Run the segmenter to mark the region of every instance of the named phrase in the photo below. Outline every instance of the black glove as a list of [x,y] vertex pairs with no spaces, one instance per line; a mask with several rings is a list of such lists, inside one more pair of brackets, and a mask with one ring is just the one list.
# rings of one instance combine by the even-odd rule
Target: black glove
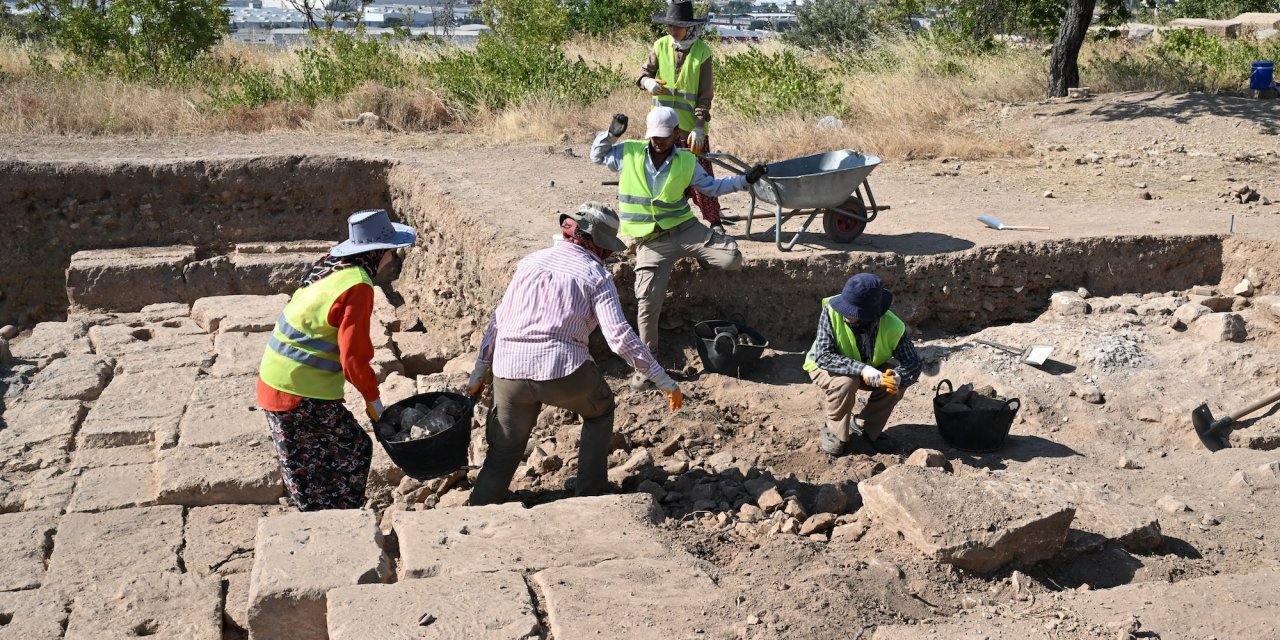
[[767,166],[759,163],[757,163],[750,168],[745,175],[747,184],[754,184],[767,174]]
[[626,132],[628,125],[628,117],[624,114],[619,113],[614,115],[608,131],[611,136],[615,138],[621,137]]

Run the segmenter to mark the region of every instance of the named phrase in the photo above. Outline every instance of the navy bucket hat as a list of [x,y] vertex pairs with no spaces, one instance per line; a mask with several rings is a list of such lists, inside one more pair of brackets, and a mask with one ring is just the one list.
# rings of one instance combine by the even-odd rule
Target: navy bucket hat
[[868,273],[862,273],[848,279],[841,293],[830,301],[830,306],[843,316],[856,319],[860,322],[876,322],[889,308],[893,299],[892,293],[884,288],[881,280],[878,276]]

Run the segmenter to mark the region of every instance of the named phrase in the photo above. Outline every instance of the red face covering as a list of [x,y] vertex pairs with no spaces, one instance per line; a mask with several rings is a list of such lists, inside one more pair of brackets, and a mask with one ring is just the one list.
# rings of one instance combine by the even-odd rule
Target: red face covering
[[564,237],[564,241],[583,247],[595,255],[603,262],[615,252],[600,248],[595,244],[590,235],[586,233],[578,227],[576,220],[571,217],[566,217],[561,224],[562,233]]

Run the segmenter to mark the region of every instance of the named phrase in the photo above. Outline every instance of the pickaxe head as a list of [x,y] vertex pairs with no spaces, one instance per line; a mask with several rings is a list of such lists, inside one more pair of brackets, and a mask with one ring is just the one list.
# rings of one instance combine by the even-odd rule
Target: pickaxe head
[[1195,432],[1202,444],[1211,451],[1216,452],[1229,446],[1224,435],[1220,431],[1231,421],[1227,418],[1220,421],[1215,420],[1207,404],[1201,404],[1192,411],[1192,421]]

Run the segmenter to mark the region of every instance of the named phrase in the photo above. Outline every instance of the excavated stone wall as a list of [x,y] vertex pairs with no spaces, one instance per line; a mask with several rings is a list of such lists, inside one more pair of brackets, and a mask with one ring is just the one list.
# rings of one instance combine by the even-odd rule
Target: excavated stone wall
[[199,255],[217,253],[238,242],[296,240],[337,237],[343,233],[345,216],[358,209],[387,206],[386,163],[365,160],[280,156],[260,158],[156,163],[0,163],[0,244],[0,322],[25,324],[64,316],[67,305],[64,274],[72,255],[79,250],[141,246],[192,245]]

